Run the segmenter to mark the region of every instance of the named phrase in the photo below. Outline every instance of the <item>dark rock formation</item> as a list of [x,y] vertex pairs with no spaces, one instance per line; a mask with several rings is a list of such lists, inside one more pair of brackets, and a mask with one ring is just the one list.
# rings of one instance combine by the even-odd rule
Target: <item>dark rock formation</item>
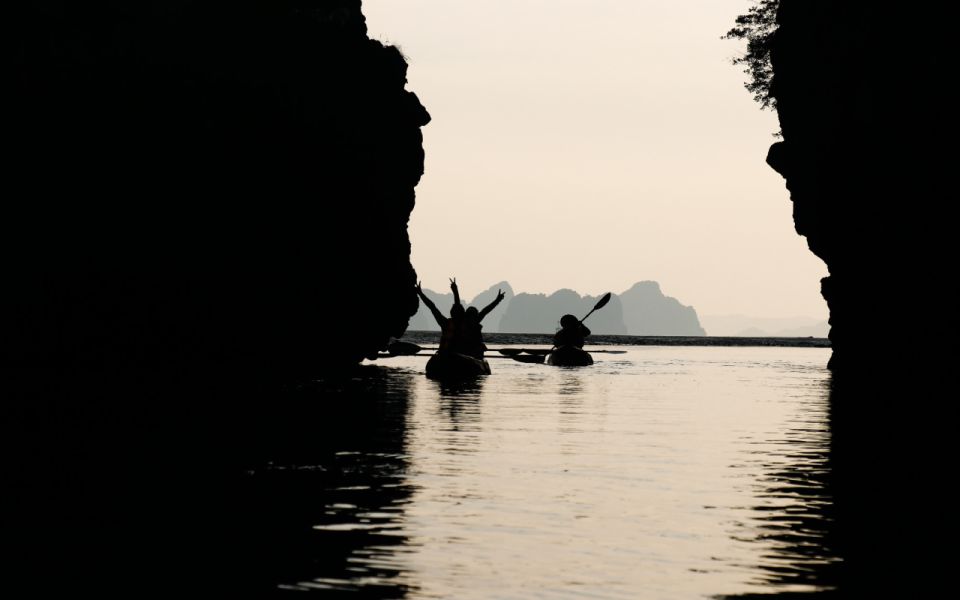
[[[521,293],[513,297],[500,321],[500,331],[510,333],[553,333],[559,329],[560,318],[565,314],[573,314],[580,318],[588,313],[598,301],[599,297],[586,296],[582,297],[575,291],[567,289],[561,289],[550,295]],[[594,334],[627,334],[623,319],[623,308],[619,298],[614,295],[608,305],[592,315],[587,324]]]
[[[767,162],[785,177],[793,202],[796,231],[807,238],[810,249],[827,263],[831,275],[822,281],[822,290],[831,312],[832,367],[912,359],[915,344],[924,343],[931,331],[916,320],[928,310],[929,300],[947,294],[943,287],[942,238],[938,233],[937,204],[948,195],[946,155],[939,150],[949,119],[930,110],[930,99],[936,97],[927,84],[937,81],[946,65],[942,37],[937,32],[937,17],[923,18],[924,27],[904,27],[903,12],[862,1],[843,2],[782,0],[778,15],[779,28],[772,38],[771,57],[774,74],[770,91],[777,105],[784,141],[771,146]],[[910,324],[901,334],[901,343],[892,349],[886,342],[887,334],[875,326],[891,314],[905,315]]]
[[699,321],[695,309],[690,306],[684,306],[677,299],[663,295],[658,283],[654,281],[643,281],[635,284],[619,296],[623,307],[623,314],[628,334],[633,335],[664,336],[702,336],[706,334]]
[[424,161],[420,129],[430,118],[413,93],[405,90],[406,62],[398,49],[368,39],[359,0],[177,0],[143,3],[100,0],[86,3],[20,2],[6,12],[7,39],[12,45],[4,134],[7,170],[3,243],[2,359],[9,364],[270,364],[288,366],[355,362],[401,333],[417,307],[406,226]]
[[[838,521],[843,539],[845,574],[841,597],[930,597],[953,584],[949,553],[931,551],[956,535],[955,516],[941,506],[943,474],[955,471],[954,420],[947,377],[954,372],[945,352],[934,350],[944,337],[937,300],[952,297],[949,263],[952,219],[946,216],[953,170],[946,158],[956,130],[951,88],[952,53],[945,49],[954,27],[934,5],[898,7],[864,1],[781,0],[771,47],[773,74],[770,93],[775,98],[784,140],[770,148],[768,163],[785,177],[792,198],[796,231],[807,238],[810,249],[828,264],[830,275],[821,282],[830,310],[833,381],[831,416],[831,457]],[[894,314],[903,316],[905,326],[894,336],[876,325]],[[934,323],[919,318],[933,313]]]

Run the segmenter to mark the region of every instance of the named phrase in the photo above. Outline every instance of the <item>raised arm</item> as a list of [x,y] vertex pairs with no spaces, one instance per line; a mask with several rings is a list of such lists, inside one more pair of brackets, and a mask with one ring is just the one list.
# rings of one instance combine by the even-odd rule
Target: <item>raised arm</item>
[[420,282],[418,282],[416,289],[419,296],[422,301],[429,309],[442,329],[445,324],[447,319],[437,308],[435,305],[424,293]]
[[487,306],[480,311],[479,316],[479,320],[482,321],[485,316],[490,312],[504,299],[505,295],[502,290],[498,290],[498,294],[495,300],[493,301]]
[[459,290],[455,278],[450,278],[450,287],[452,291],[454,298],[454,304],[461,304],[460,296],[459,295]]

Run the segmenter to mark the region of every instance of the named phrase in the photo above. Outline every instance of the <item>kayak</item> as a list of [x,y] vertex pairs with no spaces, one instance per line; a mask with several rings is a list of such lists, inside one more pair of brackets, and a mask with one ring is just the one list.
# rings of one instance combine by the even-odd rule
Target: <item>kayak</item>
[[490,374],[491,370],[487,361],[479,359],[463,354],[451,352],[436,352],[428,361],[426,367],[426,376],[432,379],[443,380],[455,380],[472,378],[477,376]]
[[573,346],[563,346],[554,350],[547,356],[546,363],[555,366],[588,366],[594,363],[592,356],[581,348]]

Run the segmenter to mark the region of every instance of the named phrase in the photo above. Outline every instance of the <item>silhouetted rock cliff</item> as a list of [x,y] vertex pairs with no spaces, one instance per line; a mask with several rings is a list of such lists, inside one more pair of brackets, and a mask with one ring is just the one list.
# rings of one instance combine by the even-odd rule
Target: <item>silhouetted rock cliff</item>
[[[560,318],[565,314],[573,314],[580,319],[589,312],[598,301],[599,297],[586,296],[582,297],[575,291],[567,289],[561,289],[550,295],[521,293],[516,295],[509,303],[499,325],[501,332],[516,333],[552,333],[558,330]],[[623,319],[623,308],[619,299],[614,295],[607,306],[593,314],[587,323],[592,332],[598,334],[627,334]]]
[[405,89],[406,62],[398,49],[367,38],[360,0],[208,0],[135,3],[103,0],[83,3],[17,3],[5,16],[13,47],[4,135],[8,164],[3,263],[7,290],[2,301],[3,334],[0,349],[4,361],[31,364],[271,363],[285,366],[356,362],[402,332],[417,307],[406,226],[424,161],[420,129],[430,118],[414,94]]
[[[929,310],[929,299],[946,296],[943,286],[943,220],[937,216],[942,199],[947,197],[946,181],[949,171],[945,153],[937,149],[951,133],[951,117],[931,110],[930,101],[938,96],[930,86],[941,80],[943,70],[948,68],[938,16],[923,17],[923,27],[904,26],[904,11],[863,1],[843,2],[782,0],[771,46],[773,77],[770,92],[776,101],[784,141],[772,145],[767,162],[784,177],[791,194],[796,231],[807,238],[810,249],[828,264],[830,275],[822,280],[822,291],[831,311],[832,368],[892,361],[911,361],[916,355],[912,345],[926,342],[931,330],[916,319]],[[893,314],[905,315],[910,322],[895,349],[890,347],[886,333],[875,326]]]
[[[955,469],[955,408],[946,393],[954,369],[948,353],[935,349],[944,337],[938,300],[951,297],[953,220],[948,214],[955,168],[947,161],[956,131],[952,87],[953,52],[946,47],[954,38],[954,24],[937,4],[900,6],[865,1],[781,0],[771,47],[773,74],[770,92],[776,101],[784,141],[771,146],[767,162],[784,177],[792,198],[795,227],[830,270],[821,287],[830,309],[832,356],[831,455],[837,517],[844,536],[845,584],[837,594],[843,597],[933,597],[953,585],[950,554],[931,551],[956,534],[953,511],[940,509],[943,475]],[[903,327],[893,336],[878,326],[892,315],[902,316]]]
[[643,281],[635,284],[619,296],[623,306],[623,313],[628,335],[668,336],[702,336],[706,334],[699,322],[695,309],[690,306],[684,306],[677,299],[663,295],[658,283],[654,281]]

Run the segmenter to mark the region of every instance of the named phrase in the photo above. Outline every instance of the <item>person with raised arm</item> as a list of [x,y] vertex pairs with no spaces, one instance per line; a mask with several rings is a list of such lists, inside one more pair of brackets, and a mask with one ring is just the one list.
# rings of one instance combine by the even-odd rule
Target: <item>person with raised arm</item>
[[[421,301],[426,305],[433,315],[441,331],[441,336],[439,346],[439,351],[455,351],[455,342],[457,334],[457,330],[462,328],[462,324],[464,313],[464,309],[462,305],[459,301],[455,301],[450,310],[450,317],[445,317],[436,306],[425,294],[422,289],[422,283],[418,282],[416,289]],[[452,288],[456,285],[454,280],[451,280]],[[458,293],[455,291],[455,299],[458,300]]]
[[504,299],[505,295],[502,290],[498,290],[497,297],[488,305],[479,311],[474,307],[467,308],[464,315],[462,331],[457,337],[457,343],[458,351],[478,359],[482,359],[487,348],[483,340],[481,321]]

